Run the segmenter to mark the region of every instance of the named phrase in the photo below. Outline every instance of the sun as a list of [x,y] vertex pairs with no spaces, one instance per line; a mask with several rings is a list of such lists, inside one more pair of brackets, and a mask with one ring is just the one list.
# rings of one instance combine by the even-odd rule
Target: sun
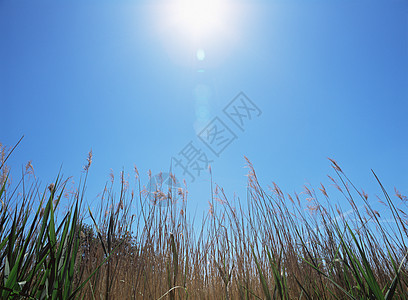
[[249,11],[239,0],[157,0],[156,4],[151,6],[152,18],[151,18],[153,33],[152,37],[159,39],[170,58],[175,61],[187,64],[191,64],[191,57],[198,61],[204,61],[216,64],[229,54],[233,47],[238,47],[243,31],[242,28],[245,19],[248,15]]
[[197,37],[202,37],[216,33],[216,31],[221,29],[224,25],[223,21],[227,19],[227,9],[225,1],[221,0],[175,0],[173,13],[174,21],[182,28],[188,31],[193,35]]
[[173,0],[168,2],[165,18],[168,20],[168,26],[174,30],[195,39],[206,39],[214,37],[225,31],[227,25],[229,20],[229,15],[231,7],[227,0]]

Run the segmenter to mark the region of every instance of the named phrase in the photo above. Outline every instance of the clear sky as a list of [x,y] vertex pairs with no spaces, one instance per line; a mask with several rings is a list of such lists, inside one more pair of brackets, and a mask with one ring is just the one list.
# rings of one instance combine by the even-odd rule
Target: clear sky
[[[214,182],[224,187],[229,198],[235,193],[245,200],[246,174],[244,155],[252,161],[261,182],[265,187],[274,181],[286,192],[301,192],[304,184],[310,183],[317,188],[319,183],[330,184],[326,174],[334,175],[327,157],[335,159],[358,187],[365,188],[374,203],[380,191],[370,171],[374,169],[392,195],[394,186],[408,195],[408,2],[401,0],[373,1],[260,1],[208,0],[204,4],[198,0],[186,4],[181,0],[125,1],[72,1],[68,3],[0,0],[0,142],[12,147],[23,134],[24,139],[9,161],[17,177],[22,166],[31,159],[37,176],[45,185],[54,179],[62,163],[63,174],[79,181],[88,151],[92,148],[94,156],[88,182],[87,202],[94,203],[109,177],[110,168],[117,177],[122,170],[133,175],[133,165],[137,166],[145,185],[149,168],[153,174],[169,171],[170,164],[179,181],[186,179],[190,192],[190,208],[200,212],[209,208],[210,188],[208,172],[198,167],[206,168],[207,158],[211,163]],[[180,167],[189,157],[189,171],[195,179]],[[340,195],[333,200],[343,201]]]

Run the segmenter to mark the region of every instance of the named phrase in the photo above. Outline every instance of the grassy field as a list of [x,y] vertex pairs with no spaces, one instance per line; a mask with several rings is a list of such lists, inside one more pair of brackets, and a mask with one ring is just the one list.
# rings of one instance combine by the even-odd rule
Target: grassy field
[[[114,191],[114,178],[104,189],[98,211],[89,210],[83,200],[88,172],[92,159],[90,152],[82,181],[75,190],[68,189],[68,180],[59,177],[45,189],[34,179],[32,167],[29,163],[22,178],[11,185],[5,149],[1,147],[0,196],[1,202],[0,225],[0,264],[1,299],[213,299],[408,299],[407,231],[408,221],[407,198],[397,192],[391,198],[373,173],[383,191],[382,200],[393,220],[385,222],[369,204],[374,201],[352,184],[335,161],[331,161],[334,173],[333,184],[353,211],[344,214],[340,207],[332,205],[326,188],[322,185],[316,191],[307,186],[301,196],[284,194],[276,184],[267,190],[260,186],[253,166],[248,159],[248,198],[244,201],[227,199],[222,188],[212,185],[210,207],[200,220],[187,214],[188,193],[181,189],[165,195],[171,205],[165,206],[152,205],[141,185],[137,168],[134,174],[136,180],[135,189],[131,188],[122,175],[120,191]],[[357,201],[365,203],[361,210]]]

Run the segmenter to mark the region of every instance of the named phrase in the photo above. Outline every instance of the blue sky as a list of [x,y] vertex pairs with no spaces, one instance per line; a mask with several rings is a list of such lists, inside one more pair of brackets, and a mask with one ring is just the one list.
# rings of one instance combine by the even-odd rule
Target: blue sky
[[[78,183],[88,151],[92,148],[94,157],[88,180],[87,201],[93,203],[109,178],[110,168],[118,178],[121,170],[132,174],[134,164],[138,168],[146,185],[148,169],[154,174],[168,171],[172,157],[180,157],[180,151],[191,142],[212,161],[213,180],[224,188],[230,198],[235,193],[245,200],[246,174],[244,155],[252,161],[261,182],[265,187],[275,181],[286,193],[301,192],[304,184],[310,183],[317,188],[319,183],[330,184],[326,174],[334,175],[327,157],[334,158],[358,187],[364,188],[374,203],[380,191],[370,171],[374,169],[390,192],[396,187],[404,194],[408,194],[408,141],[407,137],[408,87],[408,3],[403,1],[225,1],[225,10],[219,22],[210,31],[191,34],[189,24],[174,24],[173,1],[147,1],[68,3],[0,1],[0,103],[1,111],[0,142],[12,147],[23,134],[24,139],[9,161],[16,178],[20,169],[28,160],[32,160],[36,175],[45,185],[55,178],[61,165],[64,176],[73,176]],[[237,136],[217,157],[197,136],[216,116]],[[262,113],[245,119],[244,131],[240,130],[222,110],[242,91]],[[186,175],[191,208],[199,212],[208,209],[210,188],[208,172],[202,172],[193,183]],[[173,160],[173,170],[181,182],[184,176],[181,168],[176,168]],[[334,194],[334,201],[343,201],[342,195]]]

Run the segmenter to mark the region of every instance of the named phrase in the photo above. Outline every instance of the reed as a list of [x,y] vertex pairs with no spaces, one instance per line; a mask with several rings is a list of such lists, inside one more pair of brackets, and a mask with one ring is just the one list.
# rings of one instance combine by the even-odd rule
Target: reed
[[[168,206],[154,205],[148,198],[135,168],[134,184],[129,184],[122,173],[119,194],[114,192],[114,180],[103,189],[99,209],[93,210],[86,206],[83,201],[87,175],[92,161],[92,153],[89,154],[82,182],[71,195],[66,213],[58,209],[67,193],[67,182],[58,175],[54,183],[42,190],[30,164],[20,181],[11,188],[6,161],[8,156],[2,151],[1,171],[0,258],[0,291],[2,299],[287,299],[297,298],[314,299],[408,299],[407,198],[396,191],[392,199],[374,172],[374,176],[383,192],[383,204],[392,218],[388,223],[372,207],[371,199],[363,192],[358,190],[335,161],[331,159],[334,175],[331,179],[337,190],[336,196],[329,196],[329,192],[322,184],[317,191],[307,185],[302,195],[284,194],[276,184],[266,190],[260,185],[254,168],[248,158],[248,197],[244,201],[227,198],[222,188],[211,183],[209,210],[200,217],[192,217],[189,213],[187,190],[170,190],[165,196]],[[352,209],[346,214],[331,199],[340,195]]]

